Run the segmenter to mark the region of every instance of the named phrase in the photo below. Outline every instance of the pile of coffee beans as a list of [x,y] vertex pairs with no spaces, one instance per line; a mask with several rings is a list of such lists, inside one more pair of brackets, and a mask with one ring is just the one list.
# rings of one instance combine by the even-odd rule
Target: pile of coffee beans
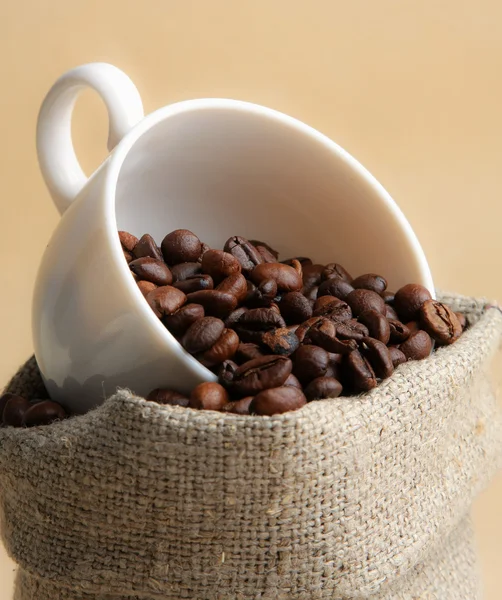
[[0,397],[0,426],[27,427],[46,425],[65,419],[68,415],[64,408],[59,404],[50,400],[42,399],[27,400],[26,398],[12,393],[7,393]]
[[281,261],[277,252],[265,242],[233,236],[226,241],[223,250],[212,249],[190,231],[181,228],[166,235],[159,248],[151,236],[146,234],[139,238],[120,230],[119,236],[126,260],[141,292],[156,315],[187,351],[218,376],[219,383],[202,383],[187,397],[173,390],[153,390],[147,399],[162,403],[241,414],[271,415],[297,409],[312,400],[358,394],[372,389],[382,380],[390,376],[399,364],[428,357],[435,346],[450,344],[457,340],[466,326],[466,318],[432,298],[428,290],[418,284],[407,284],[395,293],[388,291],[386,278],[377,274],[364,274],[354,278],[338,263],[316,264],[309,258],[300,256]]

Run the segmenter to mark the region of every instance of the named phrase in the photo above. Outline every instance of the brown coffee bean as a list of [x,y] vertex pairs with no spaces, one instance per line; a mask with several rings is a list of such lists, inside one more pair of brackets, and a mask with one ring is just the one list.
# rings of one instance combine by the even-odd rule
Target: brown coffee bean
[[218,379],[221,384],[229,388],[233,380],[235,373],[238,369],[238,365],[232,360],[227,360],[222,363],[218,369]]
[[195,274],[197,275],[190,276],[183,280],[175,282],[173,286],[182,291],[188,295],[188,294],[203,290],[211,290],[214,288],[214,284],[213,280],[211,276],[206,274]]
[[277,262],[279,257],[279,253],[269,245],[267,243],[256,240],[249,240],[255,247],[260,254],[264,262]]
[[10,399],[14,397],[19,397],[15,394],[9,393],[4,393],[0,398],[0,425],[2,424],[3,420],[3,411],[5,407],[5,406]]
[[231,312],[227,318],[225,320],[225,326],[228,328],[234,328],[240,319],[240,318],[243,314],[249,310],[247,307],[240,307]]
[[195,234],[188,230],[184,229],[178,229],[166,235],[161,244],[162,253],[167,264],[174,265],[185,262],[196,262],[201,254],[202,248],[200,240]]
[[358,289],[365,289],[373,291],[381,295],[385,291],[387,287],[387,282],[385,278],[377,274],[369,273],[370,274],[365,274],[358,277],[352,281],[353,288]]
[[336,323],[336,336],[341,339],[350,339],[354,340],[359,341],[368,336],[369,334],[368,328],[362,323],[355,320],[351,320],[344,322],[340,323]]
[[140,239],[134,247],[133,254],[136,259],[147,257],[153,258],[157,260],[163,261],[163,257],[161,252],[155,242],[152,236],[148,234],[144,234]]
[[387,319],[399,320],[399,317],[393,306],[386,304],[385,307],[385,315]]
[[334,302],[335,302],[337,306],[339,303],[339,299],[338,298],[334,298],[331,296],[327,295],[325,296],[321,296],[316,299],[314,303],[313,309],[315,311],[328,304],[330,304]]
[[325,268],[322,264],[313,264],[311,265],[303,265],[303,271],[302,275],[303,283],[304,288],[308,289],[319,286],[322,280],[322,275]]
[[189,404],[189,398],[175,391],[167,389],[158,388],[151,391],[146,398],[147,400],[155,402],[162,405],[167,405],[187,407]]
[[[366,326],[369,333],[369,337],[376,339],[386,344],[389,342],[390,336],[390,324],[386,317],[381,313],[375,310],[369,310],[362,312],[357,319]],[[340,335],[338,328],[337,330],[338,334]]]
[[178,282],[183,281],[188,278],[201,273],[201,264],[198,262],[183,262],[185,263],[180,263],[171,267],[171,272],[173,277],[173,281]]
[[390,291],[385,290],[380,294],[384,300],[386,304],[393,305],[395,297],[395,293]]
[[202,364],[208,368],[212,368],[233,357],[239,345],[239,339],[237,334],[231,329],[224,329],[221,336],[211,348],[202,353],[197,355],[196,357]]
[[133,261],[134,258],[132,254],[124,250],[123,249],[123,254],[125,259],[128,264]]
[[137,237],[125,231],[118,231],[119,240],[124,251],[129,252],[127,253],[132,253],[136,245],[139,241]]
[[274,301],[278,293],[276,280],[268,279],[263,281],[257,286],[250,281],[247,281],[247,294],[245,300],[246,304],[250,307],[270,307]]
[[198,304],[186,304],[180,308],[174,313],[163,318],[163,322],[167,329],[176,337],[181,337],[193,323],[205,317],[205,314],[203,306]]
[[216,289],[224,292],[229,293],[235,296],[238,302],[242,301],[246,298],[247,294],[247,283],[245,277],[240,273],[236,273],[227,277],[218,285]]
[[400,345],[400,349],[408,360],[420,360],[426,358],[431,354],[433,346],[431,338],[428,333],[422,330],[419,330],[412,333],[407,340]]
[[233,414],[242,415],[249,415],[250,413],[249,411],[251,403],[255,396],[248,396],[236,401],[231,401],[222,408],[222,412]]
[[311,266],[313,263],[311,259],[307,257],[299,256],[295,257],[281,261],[284,264],[286,264],[290,266],[293,266],[293,261],[298,261],[302,267],[302,269],[306,266]]
[[171,285],[173,278],[168,266],[162,261],[149,257],[144,257],[135,260],[129,263],[129,267],[140,279],[152,282],[159,286]]
[[299,347],[294,356],[294,360],[293,373],[304,386],[315,378],[324,376],[328,367],[329,361],[328,353],[320,347],[315,345],[303,345]]
[[361,342],[361,352],[368,360],[376,376],[382,379],[390,377],[394,370],[393,362],[386,344],[376,339],[368,337]]
[[204,307],[206,314],[224,319],[228,317],[232,311],[237,307],[237,299],[231,294],[217,290],[202,290],[187,294],[187,301],[200,304]]
[[258,265],[254,268],[250,275],[253,282],[257,285],[266,280],[272,279],[276,282],[278,291],[283,292],[297,291],[301,289],[303,285],[302,278],[294,268],[284,264],[275,262],[277,263],[266,263]]
[[292,259],[291,261],[291,265],[288,266],[290,266],[295,269],[295,270],[299,275],[302,279],[303,282],[303,270],[301,262],[296,259]]
[[351,307],[354,316],[358,316],[365,311],[370,310],[375,310],[385,315],[385,308],[386,306],[384,301],[379,294],[373,291],[364,289],[356,289],[347,296],[346,303]]
[[161,286],[147,294],[146,299],[148,303],[156,315],[160,318],[172,314],[182,306],[186,301],[187,297],[183,292],[171,286]]
[[257,343],[261,342],[261,334],[268,331],[279,328],[284,328],[286,325],[280,313],[272,308],[256,308],[246,312],[240,317],[239,322],[234,326],[241,339],[246,342],[252,342]]
[[390,346],[392,347],[389,347],[389,352],[394,368],[396,368],[401,364],[405,363],[407,361],[406,357],[401,350],[394,346]]
[[261,255],[253,244],[244,238],[239,236],[233,236],[227,240],[224,246],[224,251],[235,257],[240,263],[242,271],[247,274],[253,270],[255,266],[263,262]]
[[302,389],[302,385],[301,384],[297,378],[292,372],[287,378],[283,384],[284,386],[288,386],[295,387],[295,388]]
[[249,361],[266,355],[264,351],[263,352],[258,344],[250,343],[243,343],[241,342],[238,346],[234,359],[240,364],[244,363]]
[[424,302],[420,310],[420,322],[424,330],[440,345],[449,345],[456,341],[460,336],[462,332],[462,327],[454,311],[450,309],[447,305],[431,299]]
[[231,254],[220,250],[210,249],[202,256],[202,271],[212,276],[215,282],[220,282],[228,276],[241,272],[241,266],[238,260]]
[[24,413],[23,422],[23,426],[30,427],[48,425],[57,421],[61,421],[67,417],[67,414],[64,408],[59,404],[50,400],[46,400],[33,405]]
[[302,323],[311,317],[312,317],[312,306],[302,293],[297,291],[298,292],[290,292],[284,295],[279,306],[281,314],[286,322],[289,324],[297,324]]
[[344,279],[337,277],[331,277],[323,282],[319,287],[318,292],[318,297],[326,296],[326,295],[335,297],[341,300],[345,300],[348,296],[354,289],[352,285]]
[[225,327],[223,321],[217,318],[211,317],[205,317],[196,321],[188,328],[183,337],[182,342],[183,347],[191,354],[197,354],[210,349],[218,340],[222,334]]
[[342,385],[336,378],[330,377],[318,377],[309,383],[305,390],[305,395],[308,401],[330,398],[335,398],[341,395],[342,391]]
[[303,343],[308,334],[310,327],[320,321],[329,320],[322,317],[312,317],[303,323],[296,329],[295,333],[301,343]]
[[[315,287],[307,288],[302,288],[302,292],[303,294],[307,299],[313,308],[313,306],[317,298],[318,290],[318,286],[313,286]],[[330,298],[327,295],[326,298]]]
[[334,277],[339,278],[348,282],[351,283],[353,278],[346,269],[337,263],[330,263],[325,266],[322,275],[323,280],[329,279]]
[[221,384],[214,382],[203,382],[194,388],[191,393],[189,403],[189,407],[196,409],[220,411],[229,401],[229,396],[225,388]]
[[321,303],[320,297],[314,306],[313,316],[322,316],[336,322],[345,322],[351,320],[353,315],[350,306],[345,302],[337,298],[327,296],[332,300]]
[[424,302],[431,299],[431,295],[428,289],[418,284],[407,284],[399,289],[395,294],[394,307],[402,322],[418,319],[420,309]]
[[251,403],[249,410],[251,414],[271,416],[299,409],[303,407],[306,403],[306,399],[302,391],[294,387],[288,386],[283,386],[265,390],[257,394]]
[[304,343],[308,341],[312,344],[318,346],[331,353],[344,354],[351,352],[357,348],[357,342],[353,339],[342,339],[337,336],[337,332],[338,322],[336,325],[330,321],[324,321],[313,324],[309,329],[306,337]]
[[264,333],[261,339],[261,344],[267,348],[268,354],[274,354],[278,355],[289,356],[295,352],[299,346],[300,343],[294,332],[291,331],[286,328],[277,328]]
[[2,417],[3,422],[5,426],[22,427],[25,413],[29,410],[30,404],[26,399],[20,396],[12,394],[7,400],[4,407]]
[[467,328],[468,324],[466,316],[462,313],[456,312],[455,314],[462,328],[462,330],[465,330]]
[[148,281],[140,280],[141,281],[137,281],[137,285],[140,290],[145,297],[151,292],[156,289],[157,289],[157,285],[153,283]]
[[266,389],[282,386],[292,370],[292,363],[289,358],[280,356],[271,355],[265,356],[249,361],[238,367],[234,374],[233,378],[230,385],[234,393],[244,396],[250,395],[254,395]]
[[202,258],[205,253],[206,252],[211,249],[209,245],[205,243],[201,243],[201,253],[198,259],[197,260],[198,264],[202,262]]
[[410,321],[405,324],[406,326],[410,332],[410,334],[416,331],[420,330],[420,326],[418,322],[416,321]]
[[404,342],[410,336],[410,331],[406,325],[397,320],[391,319],[388,320],[390,332],[390,342],[393,344],[398,344]]
[[346,370],[354,392],[359,393],[368,391],[376,387],[377,383],[375,374],[369,362],[360,352],[356,350],[348,355],[346,359]]

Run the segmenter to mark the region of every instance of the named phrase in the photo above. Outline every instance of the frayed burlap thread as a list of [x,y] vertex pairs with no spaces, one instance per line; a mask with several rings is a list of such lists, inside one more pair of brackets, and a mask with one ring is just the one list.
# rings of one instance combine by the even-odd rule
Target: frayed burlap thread
[[[0,524],[7,551],[20,566],[15,600],[317,600],[365,599],[378,600],[479,600],[479,580],[467,515],[473,500],[501,464],[502,418],[486,372],[502,338],[502,314],[482,301],[450,295],[444,298],[456,309],[467,313],[471,327],[454,346],[438,349],[429,359],[400,366],[391,378],[365,396],[313,402],[300,411],[274,417],[244,417],[155,405],[122,390],[93,412],[48,427],[0,430]],[[40,377],[32,361],[15,377],[8,390],[40,392]]]

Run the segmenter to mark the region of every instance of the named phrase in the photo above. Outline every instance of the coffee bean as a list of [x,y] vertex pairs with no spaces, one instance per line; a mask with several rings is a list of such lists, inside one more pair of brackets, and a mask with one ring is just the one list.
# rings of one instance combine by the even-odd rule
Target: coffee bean
[[395,294],[394,307],[402,322],[418,319],[420,309],[424,302],[431,299],[431,293],[424,287],[417,284],[407,284],[399,289]]
[[161,286],[147,294],[146,299],[148,303],[156,315],[160,318],[172,314],[182,306],[186,301],[187,297],[183,292],[171,286]]
[[125,259],[128,264],[133,261],[134,258],[132,254],[126,251],[123,251],[123,254]]
[[297,378],[292,372],[287,378],[283,384],[284,386],[288,386],[295,387],[295,388],[302,389],[302,385],[301,384]]
[[302,293],[298,292],[289,292],[283,296],[279,306],[281,314],[286,322],[287,324],[296,323],[302,323],[312,316],[312,306]]
[[423,304],[420,310],[420,322],[424,330],[440,345],[449,345],[458,339],[462,332],[462,327],[454,311],[444,304],[434,300],[426,300]]
[[210,249],[202,256],[202,271],[212,276],[215,282],[220,282],[228,276],[241,272],[241,266],[239,262],[232,254],[219,250]]
[[335,302],[337,306],[339,303],[339,299],[328,295],[325,296],[321,296],[316,299],[314,303],[313,309],[315,311],[328,304]]
[[[237,325],[236,326],[236,330],[240,333],[243,340],[248,342],[248,340],[245,339],[247,332],[263,332],[278,328],[284,328],[286,325],[283,318],[277,311],[272,308],[257,308],[255,309],[250,309],[241,316]],[[249,341],[254,341],[251,338]],[[247,336],[248,338],[254,336]]]
[[318,377],[309,383],[305,390],[305,395],[308,401],[330,398],[335,398],[341,395],[342,391],[342,385],[338,380],[332,377]]
[[304,341],[309,341],[313,344],[318,346],[331,353],[344,354],[351,352],[357,348],[357,342],[353,339],[343,339],[338,337],[336,333],[338,324],[334,325],[331,321],[314,323],[309,329],[307,336]]
[[227,391],[221,384],[214,382],[203,382],[194,388],[191,393],[189,403],[189,407],[196,409],[211,410],[219,411],[229,402],[229,396]]
[[152,291],[156,289],[157,289],[157,285],[153,283],[148,281],[140,280],[141,281],[137,281],[137,285],[140,290],[145,297]]
[[30,406],[29,402],[24,398],[17,395],[11,395],[7,400],[4,407],[2,417],[5,426],[22,427],[25,413],[29,410]]
[[389,347],[389,352],[394,368],[407,361],[406,357],[401,350],[394,346],[390,346],[392,347]]
[[279,254],[278,252],[266,243],[258,240],[249,240],[255,247],[261,256],[264,262],[275,262],[278,260]]
[[285,356],[289,356],[295,352],[299,346],[300,343],[294,332],[292,332],[286,328],[277,328],[264,333],[261,339],[261,344],[266,347],[269,354],[275,354]]
[[359,341],[368,336],[369,334],[368,328],[362,323],[361,323],[353,319],[352,320],[340,323],[336,323],[336,336],[341,339],[354,340]]
[[329,361],[328,353],[320,347],[313,345],[303,345],[299,347],[294,356],[294,360],[293,373],[304,386],[315,378],[324,376],[328,367]]
[[410,331],[406,325],[397,320],[389,319],[388,321],[390,332],[390,342],[393,344],[398,344],[404,342],[409,337]]
[[405,324],[406,326],[410,332],[410,334],[416,331],[420,330],[420,326],[418,322],[416,321],[410,321]]
[[462,328],[462,330],[465,330],[467,328],[468,324],[466,316],[462,313],[456,312],[455,314]]
[[228,317],[232,311],[237,307],[237,299],[231,294],[217,290],[202,290],[187,294],[187,301],[200,304],[204,307],[206,313],[213,316],[224,319]]
[[292,363],[289,358],[280,356],[270,355],[265,356],[249,361],[238,367],[230,384],[233,392],[241,396],[254,395],[266,389],[282,386],[292,370]]
[[299,409],[303,407],[307,401],[302,391],[294,387],[288,386],[283,386],[265,390],[257,394],[251,403],[249,410],[251,414],[271,416]]
[[[317,286],[313,286],[313,287],[306,289],[307,288],[302,288],[302,292],[313,308],[313,306],[317,298],[318,291],[318,287]],[[328,296],[325,297],[328,298]]]
[[350,306],[345,302],[337,298],[327,297],[332,299],[321,304],[319,298],[314,307],[313,316],[321,316],[337,322],[345,322],[351,320],[353,315]]
[[431,354],[433,346],[431,338],[428,333],[422,330],[419,330],[412,333],[407,340],[400,345],[400,349],[408,360],[420,360],[426,358]]
[[390,291],[385,290],[380,294],[384,300],[386,304],[393,305],[395,297],[395,293]]
[[211,276],[206,274],[195,274],[197,275],[190,276],[183,280],[175,282],[173,286],[182,291],[188,295],[188,294],[203,290],[212,290],[214,286],[213,280]]
[[235,296],[238,302],[242,301],[246,298],[247,292],[247,283],[245,277],[240,273],[236,273],[227,277],[218,285],[216,289],[224,292],[229,293]]
[[224,251],[235,257],[240,263],[242,271],[247,274],[253,270],[255,266],[263,262],[261,255],[253,244],[244,238],[239,236],[233,236],[227,240],[224,246]]
[[212,347],[196,357],[202,364],[208,368],[212,368],[233,357],[239,345],[239,339],[237,334],[231,329],[224,329],[220,337]]
[[250,281],[247,282],[248,286],[245,302],[250,307],[270,307],[277,295],[277,283],[271,279],[263,280],[257,287]]
[[164,286],[172,284],[172,275],[167,265],[162,261],[149,257],[144,257],[135,260],[129,263],[129,267],[140,279],[152,282],[159,286]]
[[[358,320],[368,328],[369,337],[376,339],[386,344],[389,342],[390,336],[390,324],[386,317],[381,313],[375,310],[368,310],[363,312],[359,315]],[[339,333],[338,328],[337,331]]]
[[232,311],[229,315],[225,320],[225,326],[228,328],[234,328],[235,326],[238,322],[243,314],[249,310],[247,307],[241,307]]
[[24,426],[29,427],[47,425],[65,419],[67,416],[65,409],[59,404],[50,400],[46,400],[33,405],[24,413],[23,422]]
[[151,391],[146,398],[147,400],[155,402],[162,405],[167,405],[187,407],[189,404],[189,398],[173,390],[157,388],[157,389]]
[[192,354],[196,354],[210,349],[218,340],[222,334],[225,327],[223,321],[217,318],[211,317],[205,317],[196,321],[188,328],[183,337],[182,344],[187,351]]
[[162,253],[167,264],[174,265],[185,262],[194,262],[198,260],[202,250],[202,246],[198,237],[190,231],[185,229],[178,229],[166,235],[161,244]]
[[291,261],[291,265],[288,266],[290,266],[296,271],[302,280],[303,283],[303,273],[302,264],[296,259],[292,259]]
[[145,257],[149,257],[158,260],[163,261],[163,256],[156,243],[152,236],[148,234],[144,234],[136,244],[132,253],[136,259]]
[[249,415],[250,413],[249,409],[252,402],[255,396],[249,396],[235,401],[231,401],[222,408],[222,412],[240,415]]
[[234,359],[240,364],[244,363],[259,357],[265,356],[265,352],[263,352],[258,344],[250,343],[245,343],[241,342],[238,346]]
[[[324,322],[330,320],[321,316],[313,317],[309,319],[300,325],[295,332],[296,335],[302,344],[308,336],[308,332],[313,325]],[[336,335],[336,329],[335,332]]]
[[182,336],[191,325],[205,316],[204,307],[198,304],[186,304],[172,314],[167,316],[162,319],[164,324],[169,331],[176,337]]
[[137,237],[125,231],[118,231],[119,239],[123,250],[129,253],[132,253],[139,240]]
[[0,424],[2,423],[3,415],[3,411],[5,407],[5,406],[10,399],[14,397],[17,397],[17,395],[10,393],[4,393],[0,398]]
[[308,289],[314,287],[319,286],[322,280],[322,275],[325,268],[322,264],[313,264],[311,265],[303,265],[303,271],[302,275],[303,283],[304,288]]
[[353,288],[358,289],[364,289],[371,290],[381,295],[385,291],[387,287],[387,283],[386,279],[379,275],[370,273],[369,274],[365,274],[358,277],[352,281]]
[[293,266],[293,261],[295,261],[299,262],[302,267],[302,269],[306,266],[310,266],[313,264],[311,259],[307,257],[300,256],[296,257],[295,257],[281,261],[284,264],[286,264],[290,266]]
[[368,337],[361,342],[361,352],[368,360],[376,376],[382,379],[390,377],[394,370],[393,362],[386,344],[376,339]]
[[328,263],[325,267],[322,274],[323,281],[334,277],[339,278],[346,281],[346,282],[351,283],[353,278],[349,273],[344,267],[337,263]]
[[303,285],[302,278],[294,268],[280,263],[265,263],[256,266],[251,273],[251,280],[257,285],[266,280],[271,279],[275,281],[279,292],[284,292],[297,291],[301,289]]
[[221,384],[227,387],[230,386],[234,378],[235,373],[238,369],[238,365],[232,360],[225,360],[220,366],[218,370],[218,379]]
[[323,282],[319,287],[318,293],[318,297],[327,296],[333,296],[341,300],[345,300],[348,296],[354,289],[352,285],[344,279],[337,277],[331,277]]
[[369,362],[360,352],[356,350],[348,355],[346,359],[346,367],[347,373],[353,388],[354,392],[359,393],[368,391],[376,387],[377,381],[373,370]]
[[202,258],[205,253],[206,252],[211,249],[209,245],[205,243],[201,243],[201,253],[198,259],[197,260],[198,264],[202,262]]
[[387,319],[399,320],[399,317],[392,305],[386,304],[385,307],[385,315]]
[[364,289],[356,289],[347,296],[346,301],[351,308],[354,316],[358,316],[365,311],[370,310],[375,310],[385,315],[385,308],[386,306],[384,301],[379,294],[373,291]]
[[201,264],[197,262],[184,262],[178,264],[171,267],[171,272],[173,277],[173,281],[177,282],[186,280],[188,278],[201,273]]

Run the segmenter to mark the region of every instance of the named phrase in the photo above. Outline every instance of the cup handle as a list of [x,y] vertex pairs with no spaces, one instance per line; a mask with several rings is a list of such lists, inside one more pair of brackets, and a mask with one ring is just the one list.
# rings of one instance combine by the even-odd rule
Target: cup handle
[[105,63],[89,63],[75,68],[62,75],[53,86],[43,101],[38,118],[36,135],[38,160],[42,174],[56,206],[62,215],[85,185],[88,179],[78,162],[72,142],[71,121],[73,110],[77,97],[86,87],[90,87],[100,94],[107,108],[109,120],[108,148],[110,152],[144,115],[142,102],[138,90],[126,74],[112,65]]

